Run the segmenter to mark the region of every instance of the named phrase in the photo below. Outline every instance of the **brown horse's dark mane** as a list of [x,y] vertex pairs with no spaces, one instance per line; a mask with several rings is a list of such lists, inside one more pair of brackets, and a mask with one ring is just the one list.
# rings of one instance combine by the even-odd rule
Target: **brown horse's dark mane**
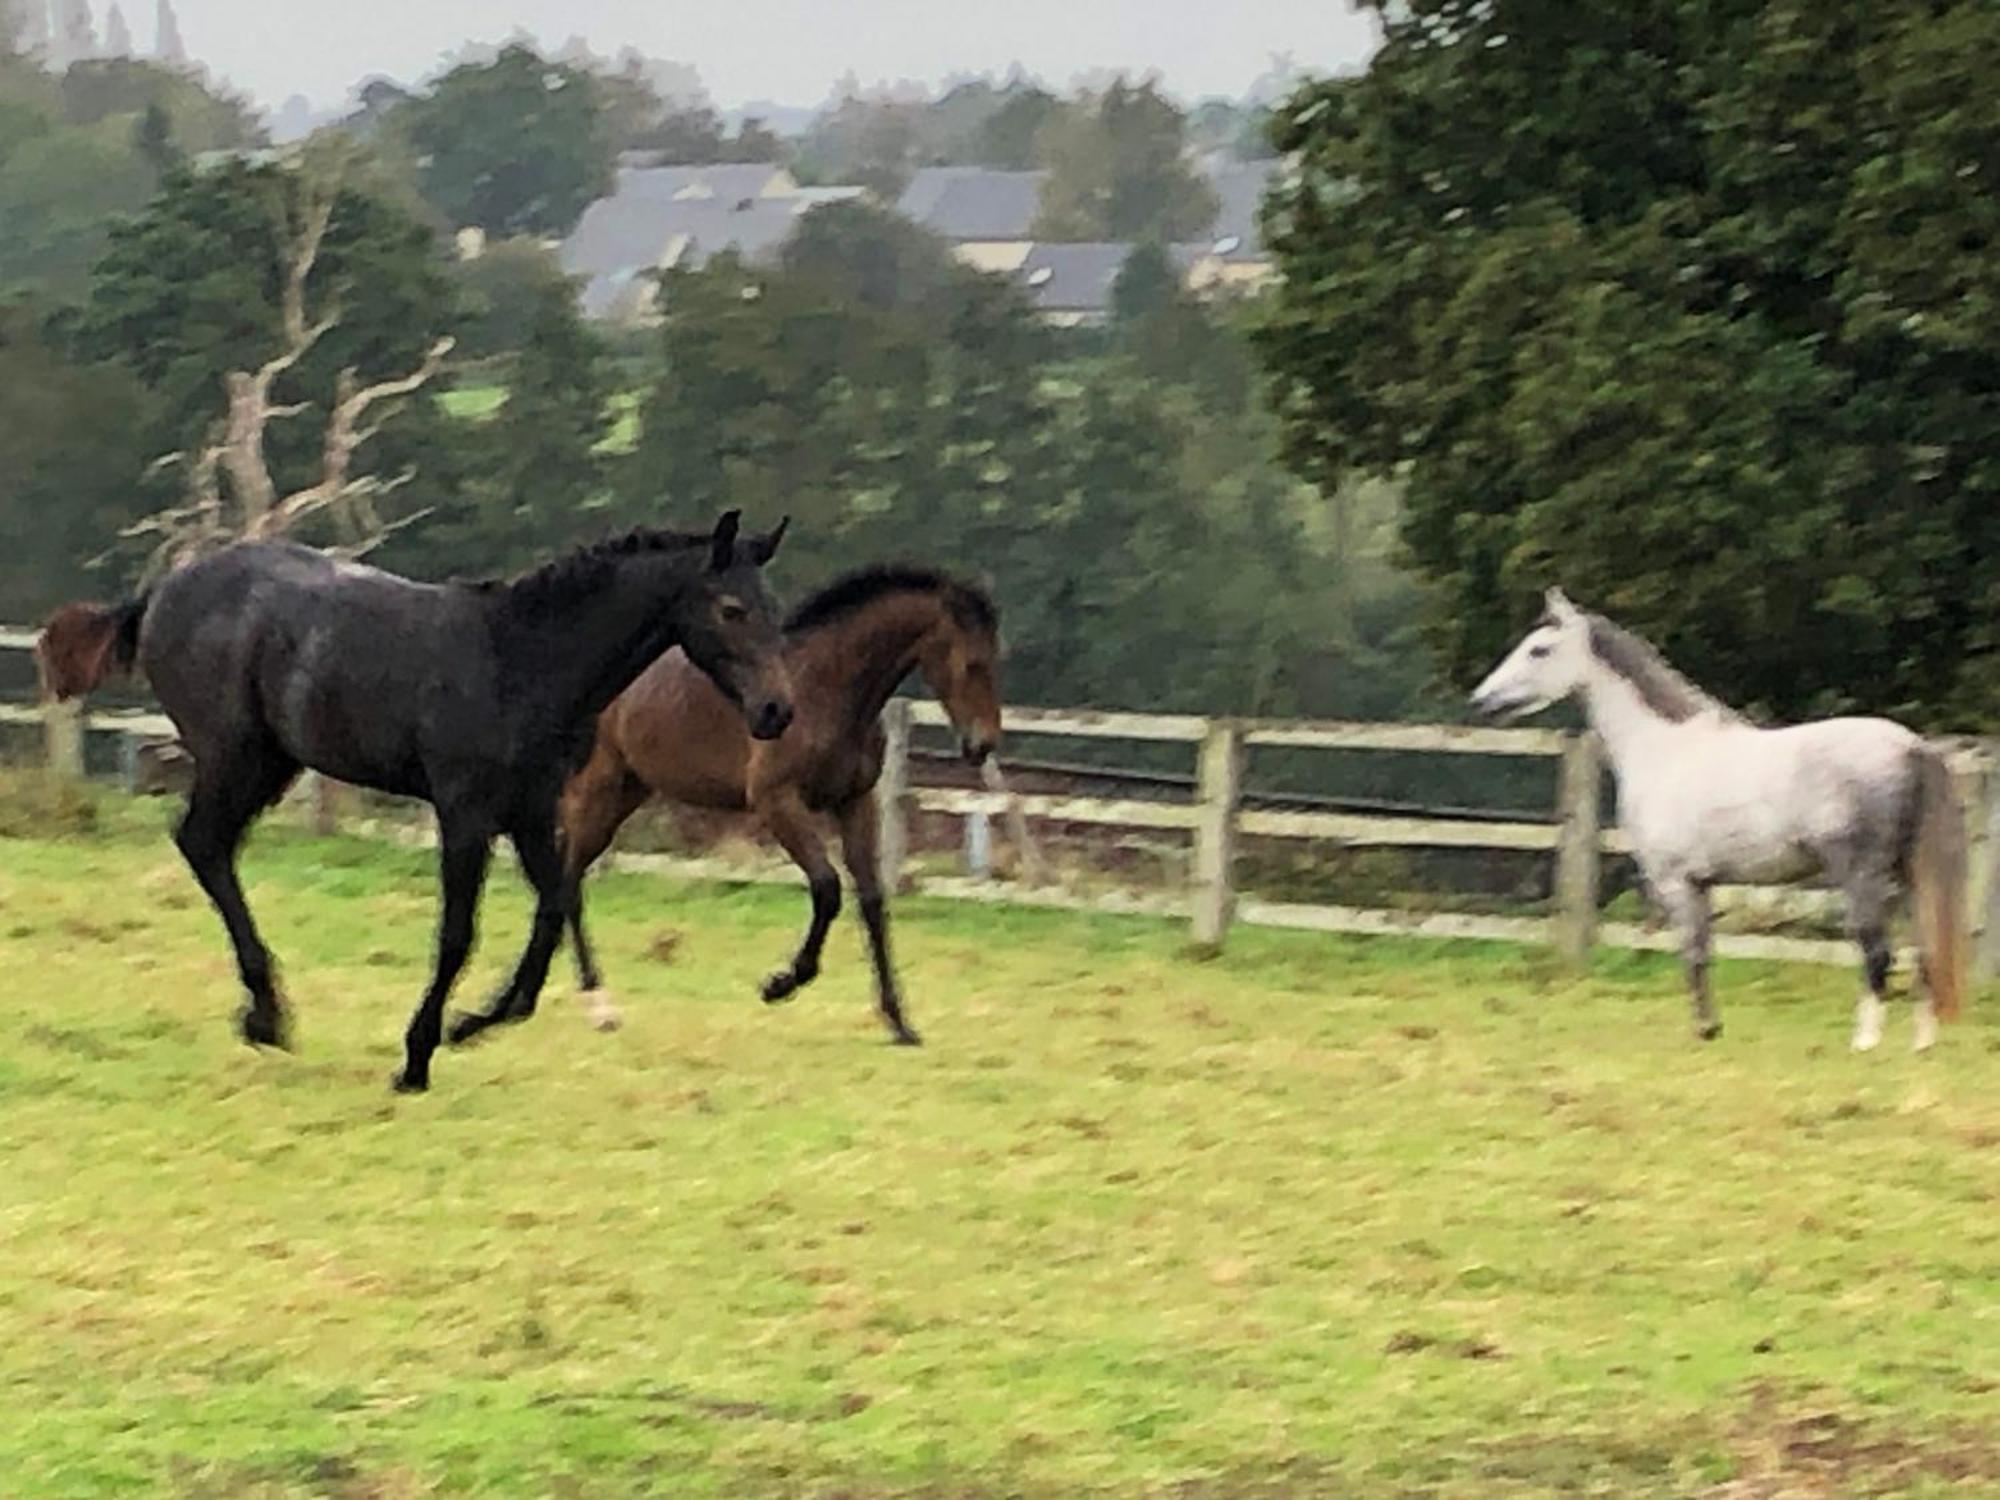
[[1000,613],[990,594],[978,585],[935,568],[919,564],[893,563],[864,567],[839,576],[797,605],[784,622],[786,633],[797,634],[823,628],[892,593],[909,592],[940,595],[953,617],[964,627],[998,634]]
[[521,614],[539,614],[562,608],[572,601],[602,587],[620,560],[643,553],[690,550],[711,545],[712,534],[637,527],[627,532],[590,543],[514,577],[479,581],[470,585],[483,593],[504,595],[508,605]]

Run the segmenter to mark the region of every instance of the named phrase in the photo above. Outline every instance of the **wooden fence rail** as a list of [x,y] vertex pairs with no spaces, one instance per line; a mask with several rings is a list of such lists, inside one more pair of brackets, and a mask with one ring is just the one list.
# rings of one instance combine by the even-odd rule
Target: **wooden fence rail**
[[[1090,895],[1048,886],[1014,886],[988,878],[933,878],[922,883],[926,892],[969,899],[1172,916],[1189,921],[1196,944],[1219,949],[1236,923],[1323,931],[1480,939],[1553,945],[1571,963],[1585,963],[1594,947],[1668,949],[1672,934],[1599,919],[1604,857],[1629,852],[1618,830],[1599,827],[1604,760],[1594,735],[1556,730],[1213,718],[1198,716],[1008,708],[1008,734],[1186,744],[1198,760],[1191,800],[1030,794],[912,786],[909,774],[913,731],[950,726],[940,705],[897,699],[884,714],[887,754],[880,790],[882,875],[892,889],[902,887],[909,857],[909,818],[916,810],[966,819],[976,874],[987,877],[992,822],[1011,813],[1047,822],[1170,831],[1190,837],[1192,856],[1187,889],[1178,895]],[[1480,849],[1548,854],[1554,861],[1552,916],[1522,917],[1286,903],[1243,898],[1234,879],[1238,846],[1244,838],[1317,840],[1341,846]],[[1261,809],[1244,806],[1244,764],[1249,749],[1274,748],[1556,758],[1560,761],[1554,820],[1540,822]],[[1947,741],[1966,813],[1972,878],[1968,913],[1980,976],[1991,977],[2000,953],[2000,887],[1993,870],[2000,853],[2000,774],[1989,742]],[[48,763],[63,774],[82,775],[86,731],[118,734],[129,744],[174,736],[171,721],[147,712],[83,712],[78,706],[0,705],[0,723],[40,724]],[[1845,942],[1725,933],[1715,945],[1723,955],[1848,964],[1854,956]],[[1835,899],[1828,892],[1745,886],[1717,892],[1722,910],[1746,906],[1780,917],[1824,917]],[[33,633],[0,629],[0,651],[32,647]],[[323,826],[333,815],[333,803],[313,794]]]

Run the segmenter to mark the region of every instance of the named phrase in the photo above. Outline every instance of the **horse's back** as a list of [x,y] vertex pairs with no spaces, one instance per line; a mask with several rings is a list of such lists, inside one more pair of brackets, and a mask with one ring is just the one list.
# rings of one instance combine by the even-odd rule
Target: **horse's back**
[[437,674],[436,641],[451,609],[448,591],[284,542],[240,543],[190,565],[164,580],[152,597],[140,643],[140,659],[157,695],[195,752],[251,734],[268,736],[297,761],[345,779],[402,791],[413,773],[413,725]]
[[1770,729],[1739,725],[1717,728],[1662,765],[1658,779],[1632,799],[1643,810],[1629,828],[1643,851],[1649,845],[1686,868],[1718,878],[1795,878],[1839,851],[1887,852],[1895,847],[1908,806],[1921,736],[1889,719],[1845,716]]

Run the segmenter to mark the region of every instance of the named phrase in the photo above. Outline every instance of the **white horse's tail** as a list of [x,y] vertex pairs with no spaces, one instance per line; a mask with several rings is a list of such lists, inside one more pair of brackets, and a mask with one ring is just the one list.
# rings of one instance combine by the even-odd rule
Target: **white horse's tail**
[[1963,819],[1949,766],[1937,750],[1927,745],[1914,752],[1917,775],[1917,821],[1909,857],[1911,897],[1924,980],[1938,1018],[1950,1020],[1959,1014],[1967,984],[1966,840]]

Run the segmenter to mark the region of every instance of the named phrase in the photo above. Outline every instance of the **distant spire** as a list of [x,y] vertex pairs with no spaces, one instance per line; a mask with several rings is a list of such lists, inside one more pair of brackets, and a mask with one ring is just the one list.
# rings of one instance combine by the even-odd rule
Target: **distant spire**
[[52,59],[60,69],[97,56],[97,41],[89,0],[57,0],[56,15],[56,39]]
[[112,58],[130,58],[134,53],[133,41],[129,26],[117,1],[113,0],[107,14],[104,41],[104,56]]
[[154,51],[156,58],[169,64],[184,64],[187,60],[187,53],[181,34],[178,19],[171,0],[158,0]]
[[3,6],[13,24],[15,44],[24,55],[44,61],[49,56],[52,36],[47,0],[13,0],[12,6]]

